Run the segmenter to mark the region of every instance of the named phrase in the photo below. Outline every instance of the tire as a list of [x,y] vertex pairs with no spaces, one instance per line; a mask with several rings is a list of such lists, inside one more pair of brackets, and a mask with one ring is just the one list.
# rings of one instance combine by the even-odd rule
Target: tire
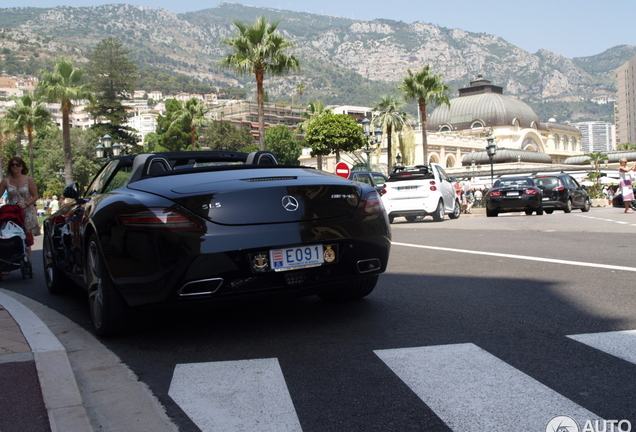
[[534,210],[528,209],[526,209],[525,212],[525,214],[529,216],[532,215],[533,211]]
[[415,221],[417,218],[417,216],[405,216],[405,219],[409,222],[415,222]]
[[564,208],[564,212],[567,213],[571,213],[572,209],[572,200],[570,199],[568,199]]
[[444,208],[442,200],[440,200],[438,204],[437,208],[433,214],[433,220],[437,222],[440,222],[444,220],[444,214],[445,216]]
[[543,208],[539,208],[541,209],[536,210],[536,215],[539,216],[543,215],[544,211]]
[[498,215],[498,211],[496,210],[491,210],[487,208],[486,209],[486,213],[487,217],[497,217]]
[[378,281],[378,277],[376,274],[375,276],[356,281],[340,284],[339,283],[338,288],[318,295],[321,300],[329,302],[343,302],[357,300],[369,295],[374,289]]
[[53,246],[53,242],[49,235],[48,236],[45,232],[43,242],[43,250],[42,254],[43,258],[44,280],[50,294],[59,294],[66,291],[70,282],[56,264],[55,261]]
[[459,203],[459,201],[455,200],[453,211],[449,216],[450,219],[457,219],[460,217],[461,213],[461,207]]
[[581,209],[582,212],[589,212],[589,211],[591,207],[591,202],[589,198],[587,198],[584,205]]
[[90,311],[94,329],[97,334],[101,336],[112,336],[124,333],[130,327],[132,314],[130,308],[118,292],[116,287],[106,269],[101,253],[96,235],[94,233],[89,240],[86,259],[88,281],[88,298]]
[[544,210],[546,214],[552,214],[553,212],[553,210]]
[[391,215],[389,217],[389,223],[392,224],[394,223],[394,219],[395,217]]

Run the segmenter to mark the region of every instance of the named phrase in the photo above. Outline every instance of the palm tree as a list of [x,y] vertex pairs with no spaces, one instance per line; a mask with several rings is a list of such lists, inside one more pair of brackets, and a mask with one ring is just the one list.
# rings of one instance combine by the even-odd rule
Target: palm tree
[[16,105],[8,108],[5,116],[4,121],[9,130],[12,130],[20,135],[26,131],[29,145],[28,151],[29,155],[29,169],[32,176],[34,172],[33,149],[33,137],[34,131],[50,122],[50,112],[45,108],[44,104],[36,100],[30,95],[25,95],[16,100]]
[[382,129],[386,133],[387,139],[387,146],[388,160],[387,164],[389,173],[391,173],[392,167],[392,135],[393,131],[400,132],[407,123],[408,113],[401,111],[403,104],[398,97],[392,95],[388,95],[382,97],[378,103],[373,107],[373,111],[379,113],[373,119],[373,125]]
[[[599,166],[601,162],[608,159],[608,155],[601,151],[594,151],[596,152],[585,153],[584,156],[588,157],[590,161],[594,167],[595,171],[594,176],[594,193],[597,194],[600,192],[600,173]],[[592,175],[588,176],[592,178]]]
[[192,98],[184,103],[186,104],[180,104],[181,108],[174,112],[170,127],[178,125],[181,125],[188,128],[190,132],[190,138],[192,151],[196,151],[196,130],[207,123],[209,121],[204,117],[208,111],[205,107],[204,103],[200,100],[195,98]]
[[426,128],[427,119],[426,108],[428,103],[440,104],[444,103],[451,106],[447,94],[449,87],[441,81],[441,74],[431,74],[429,64],[421,70],[414,74],[411,70],[407,70],[408,76],[404,78],[398,89],[402,90],[406,99],[417,101],[421,119],[421,127],[424,164],[428,164],[428,154]]
[[70,131],[70,113],[73,106],[73,101],[86,100],[93,102],[95,101],[94,94],[87,89],[86,85],[81,83],[84,75],[84,70],[74,68],[73,62],[64,58],[59,58],[55,64],[53,72],[42,70],[40,72],[42,78],[35,93],[41,95],[49,102],[53,103],[57,102],[61,103],[62,119],[62,127],[64,154],[64,160],[65,180],[67,184],[73,182],[72,163],[72,155]]
[[234,38],[224,39],[221,43],[226,44],[233,50],[233,54],[228,55],[221,60],[221,65],[232,68],[239,74],[246,74],[253,73],[256,79],[257,89],[259,135],[259,148],[264,151],[264,93],[263,82],[266,73],[280,75],[291,70],[300,70],[299,61],[293,56],[284,51],[296,44],[289,42],[276,30],[280,21],[276,21],[271,24],[268,23],[267,18],[263,16],[250,26],[235,20],[232,21],[239,31]]
[[[301,96],[303,95],[306,88],[305,84],[302,82],[301,82],[296,85],[295,93]],[[292,108],[294,105],[294,93],[292,93]]]

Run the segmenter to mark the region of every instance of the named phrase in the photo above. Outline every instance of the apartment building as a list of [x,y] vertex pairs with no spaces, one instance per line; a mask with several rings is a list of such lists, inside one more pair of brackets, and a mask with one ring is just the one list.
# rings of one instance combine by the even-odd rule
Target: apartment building
[[617,100],[615,106],[616,140],[617,145],[627,143],[636,144],[636,55],[627,62],[616,70],[617,90]]
[[582,150],[585,153],[600,151],[607,152],[612,151],[616,149],[616,129],[614,125],[608,122],[600,121],[591,121],[587,122],[573,123],[581,132],[582,136],[581,142]]

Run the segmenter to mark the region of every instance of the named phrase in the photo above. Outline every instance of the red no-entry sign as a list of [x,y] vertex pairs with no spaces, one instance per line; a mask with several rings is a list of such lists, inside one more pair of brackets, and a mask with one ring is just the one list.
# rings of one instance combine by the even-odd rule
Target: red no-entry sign
[[340,162],[336,165],[335,173],[339,176],[344,178],[348,178],[350,173],[350,169],[346,163],[344,162]]

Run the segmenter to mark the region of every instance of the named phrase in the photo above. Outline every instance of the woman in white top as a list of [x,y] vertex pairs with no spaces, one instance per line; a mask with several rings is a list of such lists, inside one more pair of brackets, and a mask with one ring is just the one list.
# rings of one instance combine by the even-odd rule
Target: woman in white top
[[636,164],[632,165],[629,169],[627,166],[627,158],[621,158],[619,162],[620,162],[619,171],[620,182],[619,186],[621,190],[622,195],[625,206],[625,213],[634,213],[634,211],[630,209],[631,202],[634,198],[633,188],[632,183],[632,177],[631,172],[636,170]]

